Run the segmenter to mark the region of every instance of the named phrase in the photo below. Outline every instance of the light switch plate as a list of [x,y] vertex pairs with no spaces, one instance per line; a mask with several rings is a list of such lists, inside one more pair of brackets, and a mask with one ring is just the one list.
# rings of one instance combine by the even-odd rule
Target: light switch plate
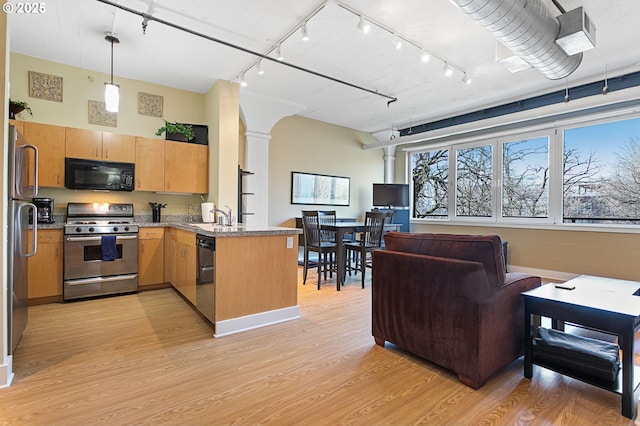
[[287,237],[286,244],[286,248],[288,249],[293,248],[293,237]]

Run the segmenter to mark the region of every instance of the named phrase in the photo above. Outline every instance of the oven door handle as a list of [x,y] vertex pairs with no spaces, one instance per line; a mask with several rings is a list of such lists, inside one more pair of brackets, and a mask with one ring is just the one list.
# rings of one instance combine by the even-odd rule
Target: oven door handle
[[[100,241],[101,237],[99,236],[95,236],[97,237],[66,237],[66,241],[70,242],[87,241]],[[116,237],[117,241],[119,238],[120,240],[125,239],[138,239],[138,235],[117,235]]]
[[127,280],[136,278],[139,274],[130,274],[126,275],[121,275],[110,277],[97,277],[85,279],[77,279],[65,281],[65,285],[69,286],[87,284],[99,282],[103,282],[116,281]]

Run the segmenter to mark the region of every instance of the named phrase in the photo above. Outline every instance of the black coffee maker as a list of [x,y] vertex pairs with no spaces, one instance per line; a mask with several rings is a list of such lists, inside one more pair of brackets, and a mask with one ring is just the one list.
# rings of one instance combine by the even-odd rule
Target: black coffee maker
[[[54,221],[53,217],[54,207],[54,199],[50,198],[33,198],[32,203],[36,206],[37,216],[37,223],[53,223]],[[29,223],[33,223],[33,219],[30,214]]]

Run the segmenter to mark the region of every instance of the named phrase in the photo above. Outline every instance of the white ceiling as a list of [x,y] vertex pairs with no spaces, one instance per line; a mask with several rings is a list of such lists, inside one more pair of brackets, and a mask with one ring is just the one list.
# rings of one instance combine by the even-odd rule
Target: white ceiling
[[[402,128],[537,95],[603,79],[606,65],[610,77],[640,70],[640,24],[640,0],[558,0],[566,11],[583,6],[597,28],[597,47],[584,53],[582,64],[567,80],[551,81],[532,68],[513,75],[495,61],[495,38],[447,0],[226,0],[114,0],[119,4],[154,17],[264,55],[315,10],[324,5],[307,23],[310,41],[302,42],[299,30],[282,43],[283,61],[399,99],[387,107],[387,98],[266,60],[261,61],[265,74],[259,77],[254,67],[245,74],[248,86],[240,89],[301,105],[303,116],[373,133],[390,128]],[[151,21],[143,36],[141,17],[95,0],[47,0],[45,14],[10,14],[11,51],[108,74],[110,65],[110,46],[104,39],[105,33],[113,31],[121,40],[114,50],[114,75],[119,76],[204,93],[219,79],[233,80],[258,58],[254,55]],[[433,58],[427,64],[420,62],[420,50],[406,43],[399,51],[392,46],[390,34],[374,25],[366,36],[357,30],[358,17],[344,8],[340,4],[365,15],[466,71],[473,81],[469,86],[461,82],[462,74],[457,71],[450,77],[443,77],[442,62]],[[555,16],[560,13],[550,0],[544,0]]]

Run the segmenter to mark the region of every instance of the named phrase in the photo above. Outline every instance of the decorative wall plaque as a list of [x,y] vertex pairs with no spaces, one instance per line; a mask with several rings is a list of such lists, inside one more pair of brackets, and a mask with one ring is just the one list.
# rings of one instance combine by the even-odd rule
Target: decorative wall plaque
[[105,102],[89,100],[88,103],[88,121],[90,124],[94,124],[113,127],[117,127],[117,113],[110,112],[106,111]]
[[139,114],[144,115],[158,117],[163,117],[163,97],[158,95],[151,94],[140,92],[138,94],[138,110]]
[[63,78],[58,76],[30,71],[28,72],[29,78],[29,96],[31,97],[49,100],[53,101],[62,102],[63,98]]

